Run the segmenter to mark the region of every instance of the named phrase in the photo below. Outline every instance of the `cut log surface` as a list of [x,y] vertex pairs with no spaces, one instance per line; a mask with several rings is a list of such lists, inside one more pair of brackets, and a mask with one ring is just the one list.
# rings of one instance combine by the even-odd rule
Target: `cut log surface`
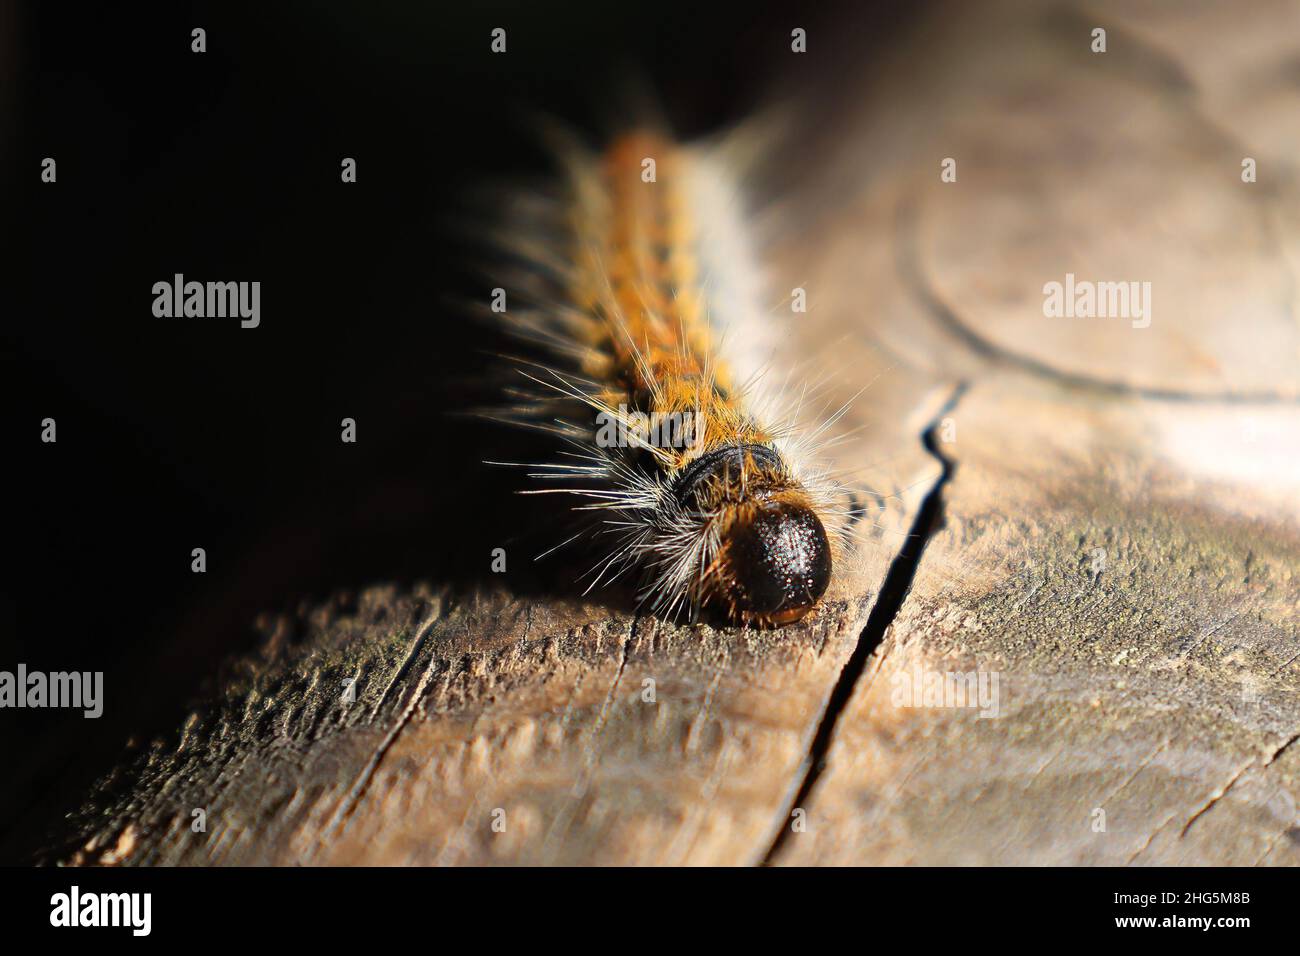
[[[1300,189],[1293,146],[1300,141],[1297,5],[1283,2],[1245,18],[1225,6],[1126,2],[1091,6],[953,6],[930,15],[864,76],[837,80],[863,94],[785,201],[790,211],[762,248],[772,288],[807,287],[810,312],[786,319],[789,348],[834,371],[834,389],[855,400],[835,462],[881,493],[869,534],[815,617],[777,632],[686,626],[570,600],[540,600],[499,590],[370,587],[299,615],[267,621],[264,651],[169,737],[127,757],[68,821],[75,849],[56,851],[59,862],[150,864],[1300,864],[1300,285]],[[1044,284],[1078,280],[1151,282],[1150,320],[1045,317]],[[1089,52],[1092,26],[1108,27],[1107,53]],[[1242,158],[1259,160],[1259,182],[1242,182]],[[957,182],[939,181],[943,158],[957,158]]]
[[[1210,478],[1192,482],[1178,452],[1199,446],[1229,457],[1248,442],[1232,408],[1109,399],[1088,401],[1056,390],[1009,382],[973,388],[955,413],[958,440],[944,447],[957,464],[944,490],[946,524],[929,542],[911,591],[844,713],[807,815],[817,825],[784,841],[791,863],[1064,864],[1300,864],[1300,746],[1300,689],[1296,531],[1274,520],[1276,504]],[[974,674],[991,683],[943,698],[926,683],[933,675]],[[991,685],[991,706],[975,693]]]

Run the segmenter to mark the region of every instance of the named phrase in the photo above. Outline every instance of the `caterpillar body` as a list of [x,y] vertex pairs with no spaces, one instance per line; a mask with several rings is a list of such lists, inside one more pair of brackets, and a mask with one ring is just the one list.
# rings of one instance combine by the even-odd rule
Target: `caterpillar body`
[[761,289],[727,180],[705,151],[676,144],[661,133],[633,132],[614,141],[602,155],[575,148],[566,149],[567,189],[557,201],[516,205],[507,243],[524,265],[512,285],[524,293],[528,308],[505,313],[514,331],[544,348],[546,361],[519,369],[532,385],[514,391],[510,420],[554,433],[564,442],[555,462],[528,465],[534,478],[558,485],[524,493],[576,495],[575,509],[592,517],[588,530],[606,545],[588,587],[635,574],[641,603],[664,617],[719,615],[736,624],[771,627],[795,622],[810,612],[825,592],[857,513],[852,496],[824,468],[810,463],[811,447],[838,416],[813,429],[802,428],[761,367],[765,342]]

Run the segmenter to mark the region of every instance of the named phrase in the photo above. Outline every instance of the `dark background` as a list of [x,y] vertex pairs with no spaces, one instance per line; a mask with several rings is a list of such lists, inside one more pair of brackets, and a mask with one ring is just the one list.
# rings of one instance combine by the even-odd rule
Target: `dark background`
[[[472,253],[451,223],[475,218],[477,188],[537,176],[551,165],[529,120],[551,114],[598,141],[635,118],[620,91],[639,84],[654,91],[678,135],[708,134],[749,113],[777,83],[798,80],[788,32],[800,24],[820,43],[835,43],[832,11],[746,4],[341,3],[66,4],[45,0],[10,9],[3,19],[6,269],[13,312],[3,324],[8,501],[0,609],[0,669],[105,671],[105,715],[95,722],[65,711],[0,711],[0,745],[11,778],[0,796],[0,859],[19,860],[133,736],[138,740],[172,728],[224,658],[253,646],[255,617],[379,581],[468,580],[487,573],[490,549],[504,542],[518,516],[517,475],[483,466],[494,430],[447,414],[477,401],[486,381],[485,330],[468,321],[458,299],[486,300],[491,285],[466,267]],[[190,280],[261,281],[261,327],[243,330],[237,319],[154,318],[152,285],[181,272]],[[489,32],[507,28],[508,54],[492,55]],[[358,160],[358,183],[340,183],[342,157]],[[893,7],[858,21],[887,33]],[[57,419],[58,444],[40,443],[42,418]],[[358,420],[358,443],[340,442],[341,418]],[[57,184],[40,183],[42,157],[57,159]],[[191,53],[191,28],[207,29],[207,53]],[[208,573],[190,572],[192,548],[206,548]],[[855,56],[871,41],[852,36]]]

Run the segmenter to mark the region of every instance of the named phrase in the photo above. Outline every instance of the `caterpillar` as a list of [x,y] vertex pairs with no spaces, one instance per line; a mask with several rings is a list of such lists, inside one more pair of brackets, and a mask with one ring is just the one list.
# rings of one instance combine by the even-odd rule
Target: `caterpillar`
[[747,244],[734,187],[707,149],[681,145],[660,132],[641,130],[621,135],[599,155],[572,143],[561,151],[567,179],[561,196],[513,202],[508,231],[498,238],[520,266],[510,284],[526,305],[503,312],[511,331],[541,348],[545,359],[518,368],[528,384],[509,390],[514,404],[500,417],[554,434],[562,443],[554,462],[500,463],[532,468],[530,476],[550,485],[523,493],[574,495],[574,510],[593,519],[584,529],[604,544],[587,590],[630,574],[636,577],[639,601],[656,614],[700,620],[706,613],[743,626],[776,627],[798,621],[813,609],[826,591],[859,512],[854,495],[813,458],[812,450],[845,408],[812,429],[801,426],[798,411],[785,408],[762,359],[771,339],[765,327],[761,283]]

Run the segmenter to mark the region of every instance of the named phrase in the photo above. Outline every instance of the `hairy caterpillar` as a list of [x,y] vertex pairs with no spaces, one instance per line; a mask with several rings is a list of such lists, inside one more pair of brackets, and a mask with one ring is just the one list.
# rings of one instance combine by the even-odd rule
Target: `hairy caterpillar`
[[591,573],[590,587],[633,573],[643,605],[667,617],[715,612],[738,624],[781,626],[803,618],[824,594],[858,512],[852,496],[823,468],[808,463],[812,446],[845,409],[815,429],[802,429],[795,413],[781,411],[760,362],[765,318],[750,253],[725,179],[704,151],[676,144],[659,133],[634,132],[617,139],[600,156],[576,147],[566,148],[567,190],[559,200],[516,201],[506,244],[523,266],[510,282],[528,304],[504,313],[514,331],[545,349],[546,361],[520,369],[532,385],[515,390],[508,420],[549,431],[564,440],[556,462],[528,465],[534,478],[563,484],[524,493],[576,495],[575,511],[591,513],[590,532],[609,546]]

